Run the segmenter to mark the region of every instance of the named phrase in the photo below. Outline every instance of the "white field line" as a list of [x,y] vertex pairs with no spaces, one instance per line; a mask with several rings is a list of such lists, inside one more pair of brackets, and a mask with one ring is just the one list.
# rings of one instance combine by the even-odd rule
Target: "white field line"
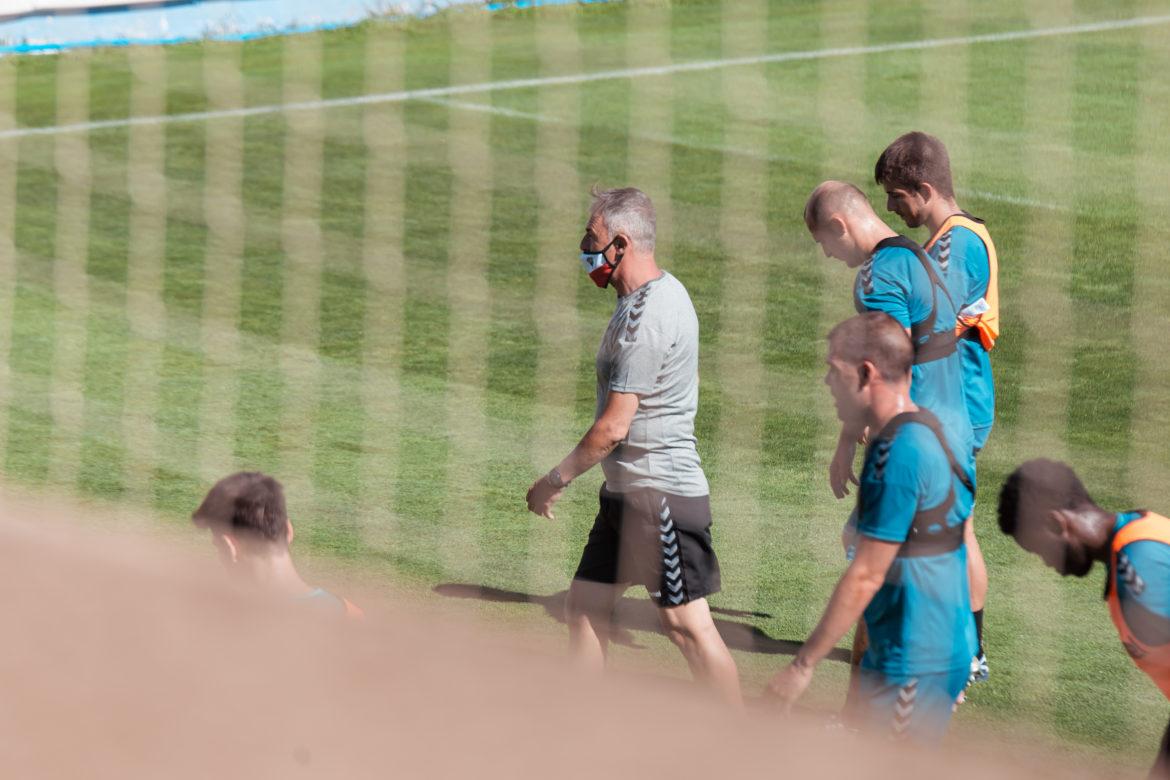
[[[800,158],[789,155],[777,155],[750,148],[693,142],[666,134],[630,132],[631,137],[664,144],[680,146],[691,149],[754,159],[767,162],[805,162]],[[418,98],[419,101],[456,109],[487,113],[523,121],[551,124],[570,124],[565,120],[551,116],[527,112],[475,102],[458,101],[441,98]],[[960,195],[975,199],[1006,203],[1011,205],[1057,211],[1070,211],[1068,206],[1031,199],[1026,197],[962,188],[955,188]],[[858,173],[869,174],[859,169]]]
[[417,89],[339,98],[310,100],[233,109],[165,115],[135,117],[51,126],[18,128],[0,131],[0,139],[89,131],[132,126],[207,121],[221,118],[258,116],[282,113],[399,102],[515,90],[707,71],[733,67],[814,60],[989,43],[996,43],[1141,28],[1170,24],[1170,14],[1091,23],[1010,31],[968,36],[929,39],[865,46],[841,47],[689,62],[655,66]]

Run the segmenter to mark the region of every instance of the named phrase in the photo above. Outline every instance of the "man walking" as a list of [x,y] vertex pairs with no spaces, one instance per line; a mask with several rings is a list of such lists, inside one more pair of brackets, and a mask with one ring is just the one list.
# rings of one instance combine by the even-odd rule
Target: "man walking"
[[976,639],[970,609],[963,528],[973,501],[973,488],[953,449],[953,436],[943,430],[936,416],[911,400],[912,343],[898,322],[885,313],[869,312],[844,321],[830,332],[826,379],[840,420],[847,427],[868,427],[871,432],[858,493],[858,539],[854,557],[836,587],[820,621],[789,666],[774,675],[767,692],[789,705],[803,694],[817,665],[863,614],[870,641],[862,662],[853,714],[861,726],[892,738],[935,744],[944,736],[956,699],[966,685]]
[[715,626],[705,597],[720,588],[719,566],[712,546],[708,485],[697,454],[694,424],[698,398],[698,320],[686,289],[675,277],[659,268],[655,259],[655,211],[649,198],[637,189],[594,190],[591,212],[580,246],[584,269],[599,288],[614,287],[618,304],[597,352],[597,402],[595,422],[574,449],[557,466],[535,481],[526,496],[528,510],[553,520],[553,507],[569,483],[600,462],[606,479],[600,490],[600,508],[569,591],[567,606],[571,654],[588,668],[603,669],[609,640],[611,616],[618,600],[631,583],[644,584],[655,602],[666,634],[681,649],[695,678],[708,685],[727,701],[739,705],[741,698],[736,665]]
[[[953,291],[959,293],[957,336],[967,410],[973,432],[973,451],[976,455],[984,448],[994,422],[994,382],[989,355],[1000,334],[998,283],[998,258],[994,244],[983,222],[962,210],[956,202],[948,151],[940,139],[922,132],[909,132],[895,139],[881,154],[875,166],[875,180],[887,193],[887,209],[897,214],[910,229],[925,226],[932,234],[924,247]],[[967,541],[972,601],[979,645],[973,669],[975,682],[988,679],[989,669],[983,645],[983,612],[988,586],[987,569],[971,523]]]

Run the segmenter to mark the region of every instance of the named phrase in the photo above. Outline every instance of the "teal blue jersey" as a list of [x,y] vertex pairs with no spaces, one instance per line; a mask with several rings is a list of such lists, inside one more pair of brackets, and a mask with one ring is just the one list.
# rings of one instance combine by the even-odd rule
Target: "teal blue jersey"
[[[991,274],[991,265],[986,245],[975,232],[961,225],[953,225],[929,243],[928,255],[937,263],[948,286],[956,296],[955,301],[960,307],[960,314],[977,315],[985,305]],[[969,330],[957,343],[962,370],[963,383],[968,414],[973,430],[990,429],[994,421],[995,393],[989,352],[980,342],[977,331]]]
[[[928,323],[933,312],[934,318],[931,332],[942,337],[952,337],[956,329],[957,312],[955,303],[966,290],[956,290],[957,295],[949,289],[954,280],[942,274],[935,262],[934,268],[944,286],[936,285],[917,254],[904,246],[897,245],[898,238],[881,241],[872,255],[860,269],[855,282],[854,299],[858,312],[879,311],[887,313],[907,329],[916,330]],[[933,412],[956,442],[953,453],[969,466],[973,477],[973,435],[963,387],[962,364],[959,352],[955,350],[944,357],[914,364],[912,372],[911,398],[919,406]],[[926,335],[916,338],[916,351],[924,346]]]
[[[969,666],[977,648],[967,575],[967,554],[961,538],[962,527],[973,506],[973,494],[955,472],[935,432],[922,422],[906,422],[889,437],[879,435],[867,450],[860,481],[858,533],[875,540],[903,544],[882,585],[863,613],[870,642],[862,666],[891,677],[951,672]],[[933,535],[955,540],[951,547],[911,554],[911,545]],[[952,451],[960,441],[950,430],[945,432]],[[923,517],[932,518],[924,525]]]
[[[1115,589],[1125,621],[1136,638],[1147,646],[1160,646],[1170,644],[1170,545],[1154,540],[1141,540],[1128,543],[1118,551],[1115,570],[1109,572],[1107,586]],[[1114,531],[1115,534],[1131,522],[1143,516],[1141,511],[1118,514]]]

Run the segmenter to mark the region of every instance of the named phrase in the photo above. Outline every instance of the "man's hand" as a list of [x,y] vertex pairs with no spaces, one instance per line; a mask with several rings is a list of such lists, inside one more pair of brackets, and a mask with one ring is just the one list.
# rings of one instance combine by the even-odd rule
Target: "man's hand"
[[526,494],[527,507],[529,511],[551,520],[556,520],[555,516],[552,512],[552,507],[564,492],[564,488],[554,488],[545,476],[542,476],[535,481]]
[[775,704],[782,705],[785,711],[790,711],[793,704],[801,697],[808,687],[812,678],[814,668],[810,665],[802,665],[795,661],[779,671],[769,680],[765,693]]
[[839,441],[837,449],[830,464],[829,473],[829,481],[832,492],[839,499],[843,498],[850,493],[847,483],[851,482],[855,485],[859,485],[858,478],[854,472],[853,465],[857,446],[851,437],[842,436]]

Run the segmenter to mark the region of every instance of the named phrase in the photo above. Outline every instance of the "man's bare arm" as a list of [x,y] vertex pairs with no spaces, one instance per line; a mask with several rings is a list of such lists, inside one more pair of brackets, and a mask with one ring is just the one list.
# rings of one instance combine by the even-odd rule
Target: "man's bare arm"
[[[567,483],[588,470],[601,461],[625,439],[638,406],[639,400],[636,394],[611,391],[607,397],[606,404],[601,414],[576,446],[556,468],[563,482]],[[554,487],[547,477],[543,476],[535,481],[526,494],[526,501],[528,510],[549,519],[555,519],[551,509],[565,489]]]
[[626,437],[638,407],[639,399],[636,394],[615,392],[611,391],[608,395],[606,404],[601,414],[577,445],[561,462],[557,467],[563,479],[567,482],[584,473],[608,456]]
[[773,676],[768,684],[767,692],[788,707],[802,695],[811,681],[814,668],[836,645],[851,627],[857,623],[870,601],[883,584],[885,577],[897,554],[900,543],[883,542],[862,536],[859,541],[855,558],[838,583],[820,621],[792,662]]
[[881,587],[901,545],[897,543],[885,542],[861,535],[858,542],[855,559],[843,575],[835,589],[820,621],[792,662],[802,666],[814,666],[828,654],[861,617],[866,607]]

